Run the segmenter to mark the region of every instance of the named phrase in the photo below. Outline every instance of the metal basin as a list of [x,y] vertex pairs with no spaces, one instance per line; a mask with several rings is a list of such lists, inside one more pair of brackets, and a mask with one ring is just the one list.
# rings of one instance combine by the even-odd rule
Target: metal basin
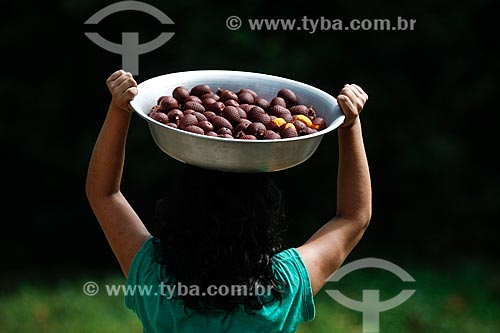
[[[248,173],[255,172],[270,172],[282,170],[295,166],[307,160],[316,150],[325,134],[329,133],[343,123],[344,117],[334,97],[323,91],[309,85],[285,78],[263,74],[249,72],[217,70],[202,70],[196,71],[181,72],[159,76],[145,81],[138,85],[139,93],[131,103],[133,110],[141,117],[146,120],[153,138],[155,142],[161,150],[176,160],[196,166],[220,171]],[[159,96],[172,94],[173,89],[178,86],[184,86],[189,89],[198,84],[208,84],[214,91],[217,87],[238,91],[242,88],[249,88],[257,92],[260,96],[269,100],[276,95],[279,89],[284,88],[292,89],[299,98],[299,103],[314,107],[318,116],[324,118],[327,124],[327,128],[317,133],[300,137],[275,140],[262,140],[254,141],[211,137],[192,133],[172,128],[150,118],[148,114],[156,102]]]

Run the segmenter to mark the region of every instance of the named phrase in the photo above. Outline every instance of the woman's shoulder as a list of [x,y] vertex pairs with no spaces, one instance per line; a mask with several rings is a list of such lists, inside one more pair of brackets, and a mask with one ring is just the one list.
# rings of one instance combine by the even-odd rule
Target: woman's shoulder
[[298,253],[297,249],[292,247],[281,251],[277,253],[273,257],[275,261],[290,261],[301,260],[299,253]]
[[275,271],[278,275],[284,275],[285,280],[297,280],[295,279],[309,280],[308,275],[306,267],[296,248],[292,247],[284,250],[274,255],[273,259],[274,259],[273,267]]

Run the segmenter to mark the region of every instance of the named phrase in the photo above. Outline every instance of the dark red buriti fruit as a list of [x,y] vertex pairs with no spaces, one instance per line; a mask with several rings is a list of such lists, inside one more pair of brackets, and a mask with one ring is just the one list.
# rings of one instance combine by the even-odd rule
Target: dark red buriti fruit
[[156,113],[159,113],[155,110],[151,110],[149,114],[147,115],[150,117],[153,119],[154,119],[154,115],[155,117]]
[[245,112],[242,108],[238,107],[237,108],[237,109],[240,115],[240,119],[247,119],[247,115],[246,110]]
[[202,100],[199,97],[193,95],[189,96],[189,97],[185,99],[184,103],[188,102],[189,101],[190,101],[202,104]]
[[297,106],[293,106],[289,109],[292,114],[292,115],[296,115],[300,114],[305,115],[307,116],[309,113],[309,109],[307,106],[303,105],[295,105]]
[[305,123],[299,120],[295,120],[291,123],[293,123],[296,129],[300,136],[301,133],[305,134],[305,128],[307,127]]
[[217,131],[221,128],[224,127],[226,127],[232,130],[233,130],[233,126],[232,125],[228,120],[223,117],[219,116],[214,116],[211,121],[214,127],[214,130]]
[[255,100],[254,104],[264,109],[267,109],[270,105],[270,104],[266,99],[257,97]]
[[258,122],[263,124],[266,126],[270,123],[271,119],[269,115],[267,113],[263,113],[261,114],[257,114],[253,116],[250,120],[253,122]]
[[286,103],[284,99],[280,97],[275,97],[271,100],[270,105],[271,107],[275,105],[279,105],[285,107],[286,107]]
[[241,89],[238,93],[239,94],[246,93],[250,93],[254,98],[254,99],[259,96],[257,94],[256,92],[252,90],[247,88],[245,88]]
[[266,131],[267,130],[264,124],[258,122],[254,122],[248,126],[245,132],[247,134],[253,135],[257,137],[258,138],[263,138]]
[[195,115],[191,114],[185,114],[183,118],[180,119],[178,126],[178,128],[183,129],[185,129],[187,126],[196,125],[198,124],[198,121]]
[[326,123],[324,119],[319,117],[312,120],[313,126],[313,128],[318,130],[320,131],[326,128]]
[[190,132],[203,135],[204,133],[203,129],[195,125],[192,125],[185,127],[184,130]]
[[184,103],[183,108],[184,110],[191,109],[198,112],[202,113],[205,112],[205,108],[202,104],[195,102],[191,101],[187,101],[189,102]]
[[177,101],[174,97],[168,96],[166,96],[162,98],[159,104],[160,110],[164,112],[168,112],[169,110],[178,108],[179,106]]
[[177,128],[177,124],[173,123],[167,123],[166,125],[173,128]]
[[166,124],[169,122],[169,117],[165,114],[161,112],[155,112],[153,116],[153,119],[161,123]]
[[216,94],[212,92],[204,94],[199,98],[202,100],[208,98],[212,98],[216,100],[217,101],[218,101],[220,97]]
[[212,131],[208,132],[204,135],[215,137],[219,136],[216,134],[218,133],[216,133]]
[[290,112],[291,111],[287,111],[280,114],[281,119],[282,118],[287,122],[291,122],[293,121],[293,117]]
[[236,93],[232,91],[228,90],[223,90],[220,95],[220,100],[224,102],[228,100],[231,100],[238,101],[238,97]]
[[221,102],[215,102],[207,107],[207,111],[211,111],[218,115],[222,112],[221,111],[225,108],[225,105]]
[[202,114],[207,118],[207,120],[211,121],[210,120],[211,118],[216,115],[214,112],[210,111],[207,111]]
[[228,120],[232,124],[236,126],[240,121],[241,119],[240,114],[237,108],[233,106],[227,106],[223,109],[225,110],[222,110],[221,115],[222,116]]
[[305,130],[305,131],[307,135],[316,133],[319,132],[315,129],[308,127]]
[[254,97],[251,93],[247,92],[243,92],[238,95],[238,102],[241,104],[253,104],[254,102]]
[[178,109],[171,109],[167,114],[168,117],[171,123],[177,123],[183,116],[184,118],[184,113]]
[[230,128],[225,127],[221,127],[217,132],[217,134],[227,134],[232,135],[232,130],[228,129]]
[[284,88],[279,91],[277,96],[282,98],[284,99],[286,103],[286,107],[289,108],[297,104],[298,99],[294,92],[292,90],[285,88]]
[[282,118],[277,118],[273,116],[276,119],[272,119],[266,126],[268,130],[277,131],[279,131],[281,127],[285,125],[286,123],[286,121]]
[[164,97],[168,97],[164,95],[165,96],[160,96],[157,100],[156,104],[159,105],[161,101]]
[[279,105],[276,105],[270,108],[270,113],[275,116],[279,118],[283,118],[286,122],[291,122],[293,121],[293,117],[290,111],[287,109]]
[[209,120],[207,118],[207,117],[202,114],[203,113],[197,112],[196,111],[192,114],[195,115],[198,121],[198,122],[203,121]]
[[247,128],[252,122],[246,119],[242,119],[240,123],[236,126],[235,131],[236,132],[241,132],[241,131],[245,132]]
[[183,113],[184,115],[189,114],[194,114],[195,111],[191,109],[186,109],[188,110],[184,110]]
[[290,138],[297,137],[298,135],[297,131],[294,125],[290,123],[287,123],[283,128],[280,133],[282,138]]
[[272,140],[277,139],[281,139],[281,136],[277,133],[271,130],[266,130],[264,137],[264,139]]
[[273,115],[277,117],[280,117],[279,114],[286,111],[290,111],[285,107],[280,105],[275,105],[269,108],[269,112],[272,116]]
[[258,140],[256,139],[258,138],[253,135],[243,134],[245,135],[241,135],[239,138],[239,139],[246,140]]
[[230,134],[218,134],[217,136],[222,138],[233,139],[233,136]]
[[227,100],[223,103],[227,106],[239,106],[239,103],[237,101],[230,99]]
[[192,88],[191,91],[191,95],[196,95],[194,96],[200,97],[205,94],[208,93],[212,92],[210,86],[209,86],[205,84],[203,85],[198,85]]
[[252,121],[254,121],[251,119],[257,119],[259,115],[265,114],[265,110],[258,106],[253,106],[247,113],[247,118]]
[[203,121],[199,121],[198,126],[203,129],[205,133],[212,131],[213,131],[214,127],[213,127],[212,123],[211,123],[207,120],[201,120]]
[[189,96],[190,95],[189,90],[184,87],[183,87],[179,86],[181,87],[176,87],[173,91],[172,96],[180,103],[184,103],[184,102]]
[[243,109],[246,113],[247,112],[253,107],[253,105],[247,104],[240,104],[239,107]]
[[216,100],[215,99],[211,97],[207,97],[207,98],[202,99],[202,105],[206,108],[211,104],[215,103],[216,102],[218,101]]

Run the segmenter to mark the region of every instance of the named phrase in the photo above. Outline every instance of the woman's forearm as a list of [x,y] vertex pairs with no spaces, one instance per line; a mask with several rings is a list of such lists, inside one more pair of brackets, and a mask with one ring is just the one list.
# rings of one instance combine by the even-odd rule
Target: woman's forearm
[[368,223],[371,217],[371,212],[372,208],[371,201],[371,184],[368,164],[363,141],[361,124],[358,118],[354,124],[350,127],[338,129],[339,153],[338,179],[337,192],[337,215],[347,219]]
[[108,196],[119,192],[124,162],[126,140],[131,117],[131,113],[118,108],[111,104],[107,114],[106,119],[102,127],[94,148],[88,170],[86,189],[90,199],[93,196]]

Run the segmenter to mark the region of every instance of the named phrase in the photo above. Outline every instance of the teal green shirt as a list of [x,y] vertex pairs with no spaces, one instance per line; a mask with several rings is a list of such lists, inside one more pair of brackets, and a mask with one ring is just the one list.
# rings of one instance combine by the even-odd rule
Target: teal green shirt
[[[169,298],[164,296],[169,294],[164,287],[158,287],[160,279],[161,265],[154,260],[154,250],[152,238],[149,238],[135,256],[130,267],[127,282],[128,291],[134,290],[133,294],[129,292],[125,297],[125,305],[135,312],[142,323],[145,333],[174,333],[225,332],[250,333],[295,332],[298,324],[314,319],[315,313],[314,301],[307,270],[297,250],[293,248],[281,252],[275,255],[274,269],[278,279],[285,282],[282,297],[282,303],[276,300],[267,304],[254,315],[250,315],[245,312],[242,305],[236,312],[210,312],[201,314],[190,310],[185,314],[183,304],[177,299]],[[141,295],[139,291],[139,286],[146,286]],[[147,288],[151,288],[149,297],[144,295],[148,292]]]

